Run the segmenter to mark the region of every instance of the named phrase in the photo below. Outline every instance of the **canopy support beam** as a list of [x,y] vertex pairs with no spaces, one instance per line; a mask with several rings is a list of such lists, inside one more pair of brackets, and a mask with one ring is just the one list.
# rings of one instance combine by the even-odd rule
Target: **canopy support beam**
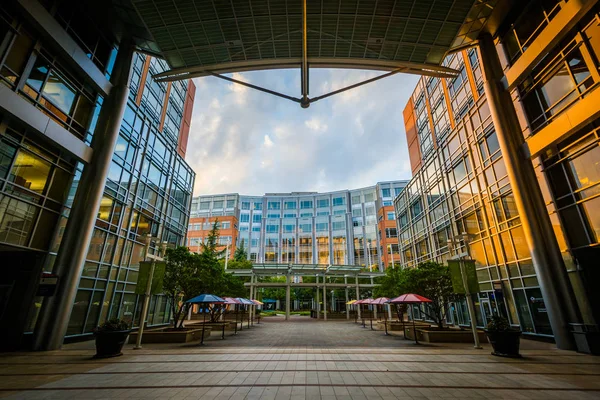
[[302,108],[308,108],[310,104],[309,96],[309,70],[308,63],[307,40],[307,5],[306,0],[303,0],[303,17],[302,40],[302,52],[301,75],[301,92],[302,98],[300,103]]

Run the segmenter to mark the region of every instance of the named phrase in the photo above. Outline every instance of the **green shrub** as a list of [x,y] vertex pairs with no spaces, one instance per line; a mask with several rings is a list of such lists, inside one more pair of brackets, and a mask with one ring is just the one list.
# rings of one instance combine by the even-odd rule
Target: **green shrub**
[[129,326],[127,322],[123,320],[117,319],[110,319],[112,320],[108,320],[99,326],[96,330],[97,332],[120,331],[128,330]]

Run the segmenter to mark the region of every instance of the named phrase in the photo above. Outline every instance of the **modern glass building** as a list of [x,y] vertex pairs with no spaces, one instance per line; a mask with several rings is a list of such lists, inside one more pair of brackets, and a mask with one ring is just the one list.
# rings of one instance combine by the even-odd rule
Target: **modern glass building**
[[197,248],[216,219],[220,222],[221,245],[232,244],[231,255],[237,246],[243,246],[247,251],[249,260],[258,263],[291,264],[358,265],[375,271],[382,270],[400,257],[397,251],[397,238],[395,226],[392,199],[404,189],[405,181],[379,182],[375,186],[358,189],[324,193],[308,192],[268,193],[263,196],[249,196],[234,194],[195,197],[192,202],[191,218],[188,230],[188,245],[193,251]]
[[[3,2],[0,6],[0,255],[4,267],[0,283],[0,324],[3,328],[2,346],[9,349],[23,347],[46,348],[52,336],[56,339],[86,337],[101,321],[117,316],[138,325],[140,302],[134,292],[147,236],[152,235],[151,252],[163,241],[173,245],[184,243],[195,174],[184,160],[195,90],[193,82],[158,83],[151,76],[169,68],[164,61],[133,51],[133,45],[100,25],[91,10],[82,2]],[[170,319],[163,296],[153,296],[148,324],[165,324]]]
[[[447,56],[443,64],[459,71],[459,75],[451,79],[422,77],[404,111],[413,177],[394,202],[403,265],[414,266],[426,260],[444,261],[451,257],[447,241],[463,233],[469,236],[469,252],[476,262],[481,292],[475,296],[478,325],[483,326],[491,315],[504,315],[527,334],[554,336],[559,346],[575,346],[582,351],[590,351],[589,345],[598,329],[600,302],[595,285],[599,278],[597,264],[600,235],[600,201],[598,195],[600,180],[600,151],[598,146],[600,62],[600,9],[596,2],[533,1],[515,5],[498,23],[496,31],[479,39],[479,45]],[[465,304],[455,304],[450,321],[459,324],[469,324]],[[464,240],[457,250],[467,251]]]

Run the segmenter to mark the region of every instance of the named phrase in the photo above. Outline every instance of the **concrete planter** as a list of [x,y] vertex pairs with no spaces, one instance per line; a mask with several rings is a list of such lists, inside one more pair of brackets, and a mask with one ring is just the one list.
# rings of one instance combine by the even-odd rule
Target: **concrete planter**
[[[203,328],[185,328],[181,330],[175,330],[171,328],[165,328],[157,330],[145,330],[142,337],[142,344],[153,343],[186,343],[200,340],[201,338]],[[129,344],[135,344],[137,340],[137,332],[132,332],[129,337]],[[212,329],[211,327],[206,327],[205,338],[209,336]]]
[[[423,328],[417,326],[416,331],[418,340],[423,342],[436,343],[474,343],[472,331],[470,330],[462,330],[449,328],[449,329],[440,330],[437,328]],[[405,338],[415,340],[412,326],[406,325],[404,332]],[[482,331],[478,331],[479,339],[481,341],[486,341],[486,334]]]

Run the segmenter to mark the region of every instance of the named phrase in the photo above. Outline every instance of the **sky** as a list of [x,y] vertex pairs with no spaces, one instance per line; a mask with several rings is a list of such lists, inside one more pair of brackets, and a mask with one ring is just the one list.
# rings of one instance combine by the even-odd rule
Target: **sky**
[[[375,182],[410,178],[410,168],[402,112],[418,81],[415,75],[397,74],[319,101],[304,109],[297,103],[214,77],[196,78],[195,83],[197,87],[186,159],[196,173],[194,195],[237,193],[248,195],[259,195],[276,192],[309,191],[323,192],[372,186]],[[332,69],[310,69],[310,97],[314,97],[381,74],[373,71]],[[234,78],[300,98],[300,70],[276,70],[230,74]]]

